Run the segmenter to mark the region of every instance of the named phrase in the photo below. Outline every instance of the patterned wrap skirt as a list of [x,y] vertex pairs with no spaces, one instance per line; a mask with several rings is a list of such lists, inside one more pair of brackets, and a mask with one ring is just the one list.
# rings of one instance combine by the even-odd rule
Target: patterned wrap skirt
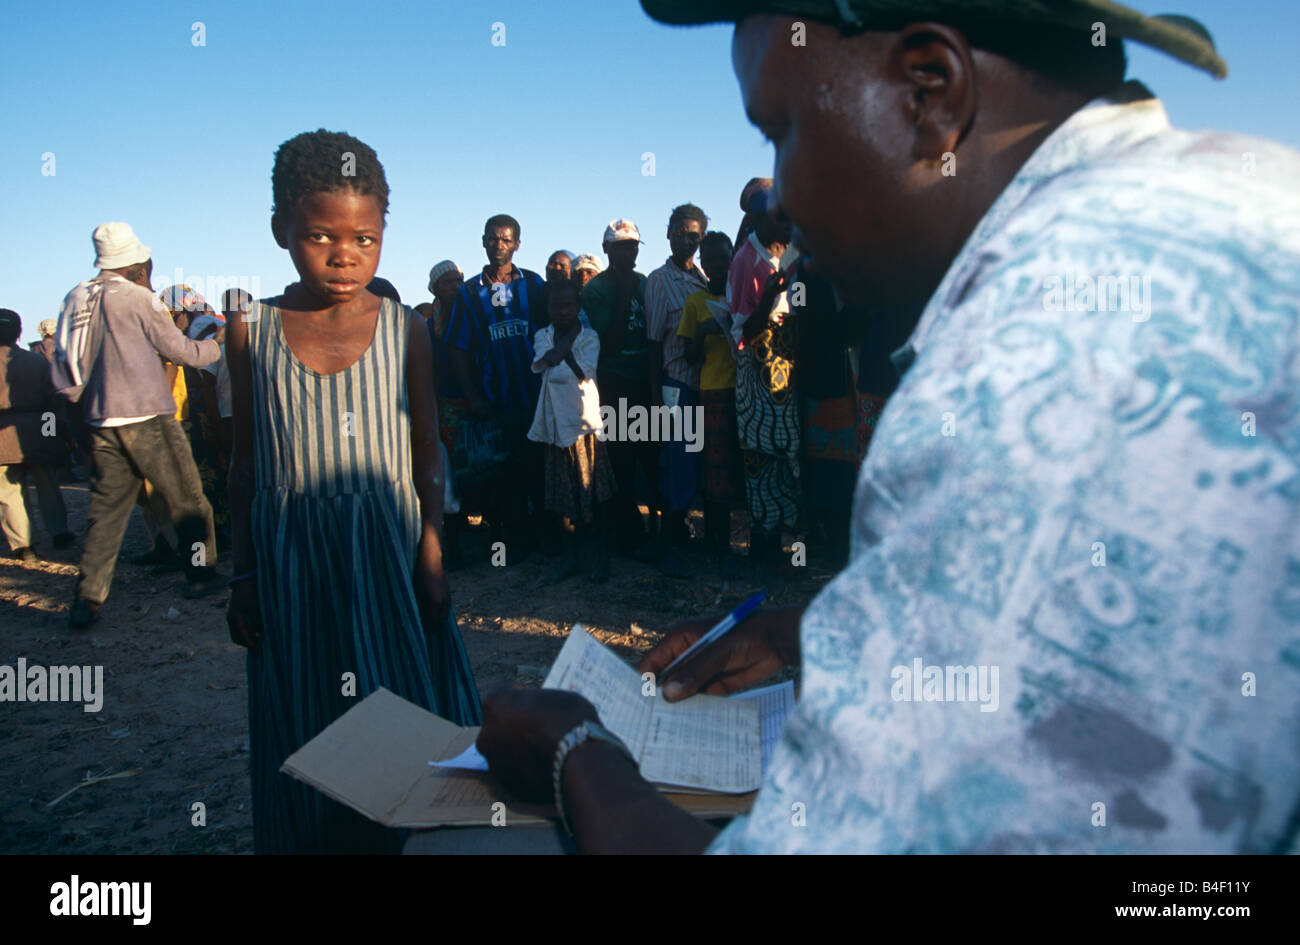
[[615,491],[615,482],[604,443],[593,433],[589,433],[571,447],[558,447],[547,443],[545,454],[545,509],[565,516],[575,523],[590,523],[593,519],[596,506],[610,499]]
[[744,478],[737,428],[735,394],[734,388],[715,390],[701,390],[700,396],[704,411],[704,449],[703,494],[707,502],[731,505],[742,494]]

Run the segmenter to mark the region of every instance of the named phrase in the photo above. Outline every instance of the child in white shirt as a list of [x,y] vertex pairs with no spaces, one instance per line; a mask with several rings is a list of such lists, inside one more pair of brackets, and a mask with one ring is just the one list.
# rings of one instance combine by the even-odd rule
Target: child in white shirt
[[546,444],[545,469],[545,509],[569,518],[574,530],[564,532],[564,559],[548,582],[555,583],[578,573],[577,531],[594,523],[596,561],[590,577],[595,584],[609,580],[608,523],[605,504],[613,494],[614,482],[604,444],[596,435],[601,428],[600,401],[595,379],[600,343],[596,331],[579,323],[580,294],[576,283],[563,281],[547,285],[546,302],[551,324],[535,333],[533,371],[543,375],[534,421],[528,433],[529,439]]

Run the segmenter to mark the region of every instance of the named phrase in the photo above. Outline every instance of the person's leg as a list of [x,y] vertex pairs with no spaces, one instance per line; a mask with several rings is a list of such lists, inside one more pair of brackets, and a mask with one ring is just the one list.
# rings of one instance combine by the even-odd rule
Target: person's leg
[[96,609],[107,599],[119,550],[142,480],[122,446],[119,431],[126,428],[91,428],[88,433],[91,446],[90,459],[90,477],[91,495],[88,516],[89,522],[83,546],[75,597]]
[[592,583],[600,584],[607,583],[610,577],[610,526],[608,502],[601,502],[596,505],[594,513],[595,521],[591,531],[594,547],[595,559],[590,578]]
[[16,553],[31,547],[32,538],[30,521],[24,499],[23,483],[25,478],[25,468],[22,464],[0,465],[0,528],[8,542],[11,550]]
[[58,468],[44,465],[34,465],[29,467],[33,476],[42,517],[56,547],[63,547],[71,543],[73,537],[68,530],[66,508],[58,484]]
[[574,503],[574,470],[570,468],[570,451],[547,443],[545,449],[543,471],[545,509],[562,520],[567,515],[573,523],[573,531],[563,531],[563,558],[559,565],[548,575],[547,583],[557,583],[578,573],[577,532],[579,524],[579,512]]
[[536,538],[532,514],[529,507],[531,497],[535,494],[538,483],[529,480],[535,474],[531,463],[530,442],[527,438],[528,427],[523,412],[516,410],[505,410],[499,414],[508,458],[505,476],[503,513],[509,565],[522,564],[536,549]]
[[[615,485],[609,511],[613,536],[620,553],[630,554],[645,543],[645,524],[637,508],[636,497],[636,444],[625,442],[618,438],[617,421],[613,425],[613,436],[604,443]],[[609,407],[618,416],[620,398],[626,400],[625,407],[630,407],[633,402],[627,401],[629,384],[619,375],[602,373],[598,375],[598,388],[601,394],[602,408]]]
[[177,535],[177,550],[188,578],[194,583],[214,580],[217,553],[211,508],[203,494],[201,482],[191,454],[189,444],[178,422],[171,416],[160,416],[144,422],[120,428],[124,448],[133,463],[150,482],[166,504],[172,525]]
[[572,530],[564,530],[562,535],[563,549],[563,556],[559,564],[547,579],[547,583],[552,584],[558,583],[577,574],[579,569],[578,551],[579,533],[583,528],[580,524],[573,523]]

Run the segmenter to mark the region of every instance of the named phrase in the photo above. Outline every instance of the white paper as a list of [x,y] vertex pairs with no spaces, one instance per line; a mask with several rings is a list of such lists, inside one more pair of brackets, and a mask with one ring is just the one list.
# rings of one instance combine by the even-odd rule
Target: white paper
[[788,716],[794,707],[795,699],[793,681],[787,681],[769,686],[734,694],[729,698],[736,700],[757,701],[759,705],[762,749],[762,762],[763,772],[767,770],[771,756],[780,738]]
[[484,771],[488,771],[488,763],[478,750],[475,744],[471,744],[468,748],[453,758],[437,761],[430,761],[428,766]]
[[760,705],[699,694],[677,703],[663,701],[660,690],[646,695],[640,674],[578,625],[574,627],[542,687],[576,692],[591,701],[605,726],[623,740],[637,760],[643,776],[654,784],[741,794],[758,788],[762,775]]

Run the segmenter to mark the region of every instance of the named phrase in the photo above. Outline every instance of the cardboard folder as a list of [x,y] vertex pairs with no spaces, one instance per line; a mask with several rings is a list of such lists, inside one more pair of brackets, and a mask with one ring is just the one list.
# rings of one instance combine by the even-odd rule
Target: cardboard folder
[[[374,821],[397,829],[500,824],[504,812],[505,825],[542,824],[557,816],[552,804],[531,804],[514,797],[485,772],[430,766],[429,762],[456,757],[478,739],[478,727],[459,727],[381,688],[356,705],[286,760],[281,770]],[[755,795],[677,794],[664,792],[666,797],[688,812],[701,817],[727,817],[747,812]]]

